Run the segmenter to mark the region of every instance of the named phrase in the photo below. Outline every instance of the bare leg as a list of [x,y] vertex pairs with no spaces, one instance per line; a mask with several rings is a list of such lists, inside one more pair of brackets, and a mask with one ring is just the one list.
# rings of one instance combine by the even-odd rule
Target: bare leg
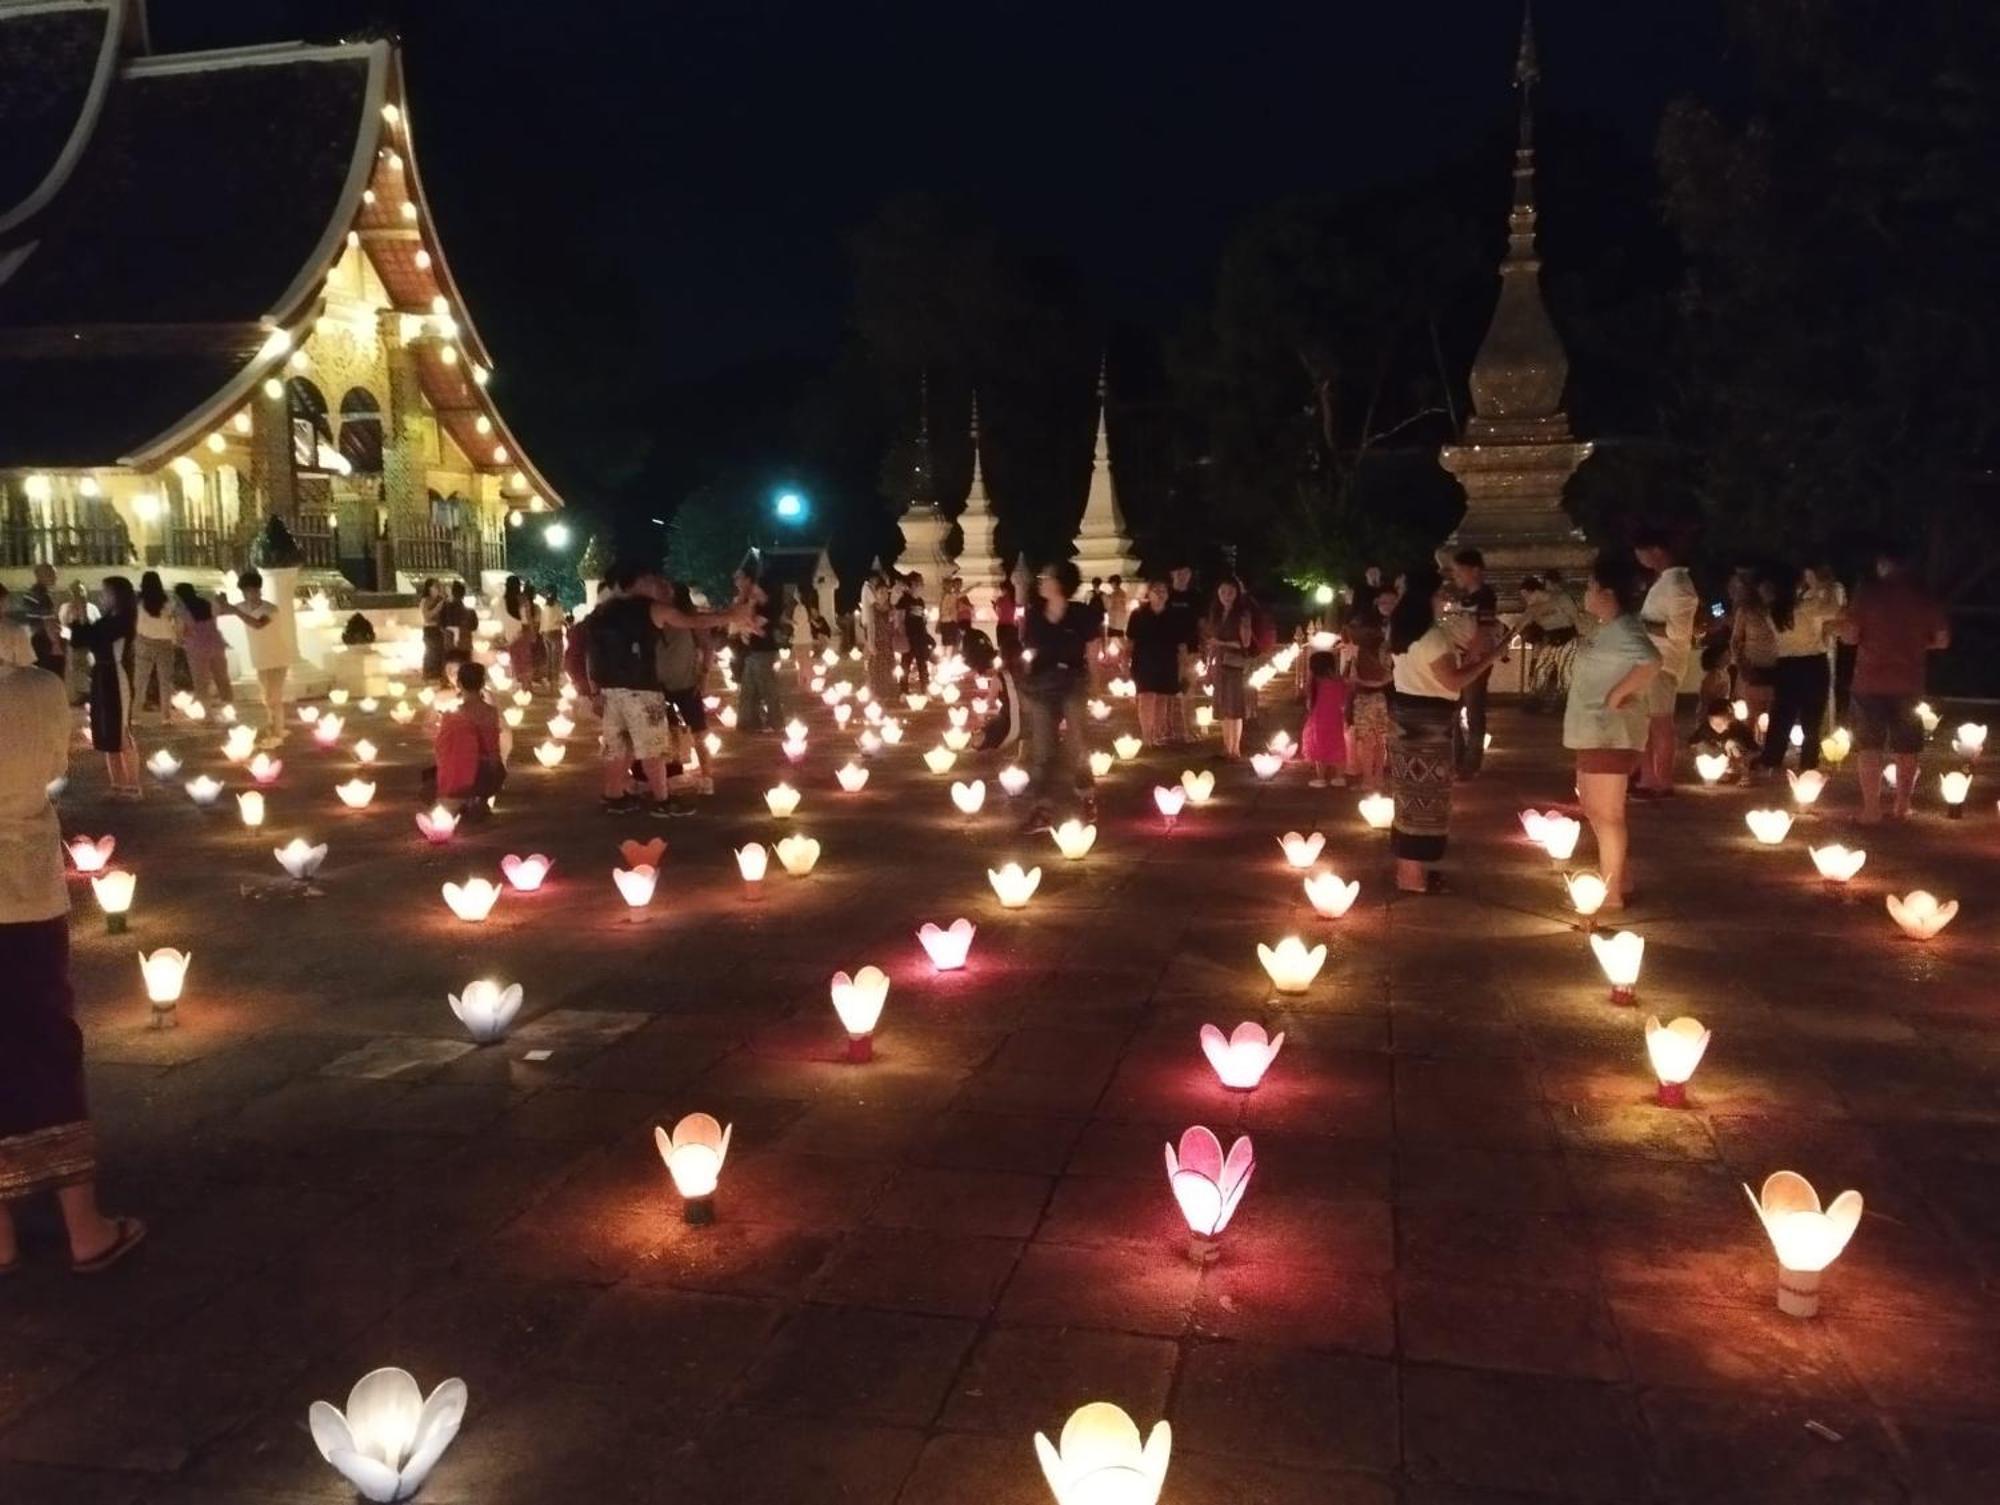
[[606,800],[616,800],[624,797],[627,789],[630,758],[626,756],[606,757],[603,766],[602,794]]
[[[1881,795],[1884,754],[1879,750],[1863,750],[1857,754],[1857,767],[1861,790],[1864,823],[1875,824],[1881,820]],[[1899,767],[1899,781],[1903,776]]]
[[119,1237],[118,1225],[99,1210],[95,1182],[84,1182],[58,1189],[56,1194],[60,1211],[66,1228],[72,1260],[85,1261],[105,1252]]
[[11,1266],[18,1256],[18,1246],[16,1230],[10,1209],[6,1203],[0,1201],[0,1267]]
[[1397,858],[1395,866],[1397,888],[1403,892],[1424,893],[1428,890],[1429,869],[1426,864],[1411,859]]
[[1603,907],[1607,910],[1622,909],[1631,885],[1629,869],[1629,830],[1626,817],[1627,780],[1624,774],[1600,773],[1578,773],[1577,784],[1584,814],[1591,826],[1597,847],[1600,872],[1606,886],[1606,898]]
[[1674,778],[1675,750],[1675,722],[1671,715],[1656,715],[1649,718],[1647,743],[1640,782],[1643,787],[1660,791],[1672,790]]
[[1240,756],[1240,749],[1244,723],[1240,718],[1228,718],[1221,721],[1223,747],[1225,757],[1233,760]]
[[643,759],[641,764],[653,800],[657,803],[666,801],[669,796],[669,784],[665,760],[660,758]]
[[1896,771],[1896,784],[1894,800],[1894,811],[1896,819],[1905,819],[1911,814],[1911,805],[1918,776],[1918,757],[1914,754],[1896,753],[1892,761]]

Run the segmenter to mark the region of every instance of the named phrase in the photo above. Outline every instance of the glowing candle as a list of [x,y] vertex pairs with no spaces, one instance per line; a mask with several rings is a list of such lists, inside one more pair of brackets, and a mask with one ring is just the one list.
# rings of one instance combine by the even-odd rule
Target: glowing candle
[[501,869],[510,886],[518,892],[533,892],[539,890],[552,867],[552,859],[542,854],[521,855],[509,854],[501,858]]
[[125,870],[110,870],[92,876],[91,881],[93,895],[105,917],[107,933],[118,934],[126,931],[128,914],[135,894],[136,878],[134,874]]
[[1359,801],[1357,807],[1364,822],[1371,830],[1386,830],[1392,825],[1396,809],[1394,799],[1387,794],[1377,793],[1366,796]]
[[1324,872],[1304,878],[1304,890],[1316,913],[1323,917],[1335,919],[1341,918],[1351,909],[1357,898],[1360,886],[1358,880],[1344,882],[1336,873]]
[[1282,1031],[1273,1036],[1259,1023],[1248,1021],[1238,1024],[1227,1038],[1216,1026],[1205,1024],[1199,1034],[1202,1049],[1222,1085],[1232,1090],[1249,1091],[1258,1086],[1282,1047],[1285,1037]]
[[363,809],[372,801],[376,787],[374,783],[356,778],[336,786],[335,791],[344,806],[351,809]]
[[1593,934],[1589,938],[1592,949],[1607,980],[1611,985],[1611,999],[1614,1004],[1627,1005],[1634,1003],[1636,986],[1640,973],[1644,950],[1644,938],[1633,931],[1621,931],[1613,935]]
[[1325,843],[1324,833],[1316,831],[1307,834],[1291,831],[1277,838],[1286,861],[1293,869],[1302,870],[1311,868],[1318,859]]
[[1695,1018],[1684,1016],[1662,1025],[1658,1018],[1649,1016],[1645,1025],[1645,1036],[1649,1058],[1658,1082],[1657,1100],[1662,1106],[1682,1107],[1686,1106],[1686,1085],[1701,1060],[1710,1039],[1710,1031]]
[[1257,954],[1275,989],[1280,993],[1297,994],[1306,992],[1324,964],[1328,947],[1323,943],[1308,948],[1295,936],[1287,935],[1274,947],[1261,943],[1257,947]]
[[1864,1207],[1860,1192],[1847,1189],[1822,1210],[1818,1194],[1806,1179],[1790,1171],[1777,1171],[1767,1178],[1758,1194],[1744,1188],[1772,1244],[1780,1265],[1777,1301],[1780,1312],[1801,1318],[1817,1315],[1822,1273],[1839,1257],[1856,1231]]
[[961,970],[965,965],[976,928],[968,918],[960,917],[947,929],[928,922],[917,932],[920,942],[937,972]]
[[862,968],[851,977],[844,971],[835,973],[831,982],[832,1005],[848,1037],[848,1060],[858,1063],[872,1060],[872,1037],[879,1023],[889,988],[889,977],[880,969],[871,965]]
[[458,919],[471,923],[482,923],[491,912],[501,892],[500,887],[484,877],[472,877],[462,884],[447,882],[442,885],[442,892],[448,906]]
[[707,1225],[714,1221],[713,1201],[729,1145],[731,1130],[706,1113],[693,1113],[681,1119],[670,1132],[655,1126],[656,1145],[679,1194],[684,1198],[684,1220],[691,1225]]
[[1004,908],[1021,909],[1026,906],[1038,888],[1041,877],[1041,869],[1037,867],[1024,871],[1018,863],[1010,861],[997,870],[988,869],[989,882]]

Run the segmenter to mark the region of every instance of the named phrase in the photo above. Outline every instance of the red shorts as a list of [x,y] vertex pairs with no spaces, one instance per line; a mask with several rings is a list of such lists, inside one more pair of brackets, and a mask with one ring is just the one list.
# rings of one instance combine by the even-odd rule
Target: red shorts
[[1577,773],[1582,774],[1614,774],[1628,776],[1636,773],[1640,767],[1641,753],[1636,749],[1598,748],[1577,750]]

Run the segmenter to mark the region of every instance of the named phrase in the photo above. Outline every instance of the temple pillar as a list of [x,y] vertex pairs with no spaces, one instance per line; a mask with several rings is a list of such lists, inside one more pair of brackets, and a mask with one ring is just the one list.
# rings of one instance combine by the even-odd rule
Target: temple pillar
[[290,525],[297,517],[296,481],[293,460],[289,400],[281,379],[277,378],[280,393],[275,397],[260,389],[250,402],[251,419],[249,479],[258,517],[241,519],[246,536],[254,534],[261,518],[274,515]]
[[[430,520],[427,485],[427,415],[414,353],[402,338],[401,314],[389,308],[377,312],[378,335],[387,375],[387,404],[383,415],[382,508],[388,514],[391,555],[396,541],[410,536],[414,525]],[[386,577],[379,582],[379,589],[393,589],[393,580]],[[401,568],[400,561],[391,560],[393,568]]]

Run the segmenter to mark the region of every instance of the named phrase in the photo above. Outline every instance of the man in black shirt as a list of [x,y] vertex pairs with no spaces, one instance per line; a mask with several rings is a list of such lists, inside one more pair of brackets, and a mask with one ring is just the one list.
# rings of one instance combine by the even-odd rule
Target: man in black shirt
[[1066,781],[1078,795],[1083,820],[1094,823],[1096,811],[1084,734],[1087,718],[1089,648],[1102,630],[1101,613],[1072,599],[1082,583],[1075,563],[1065,560],[1046,565],[1038,574],[1034,600],[1024,615],[1023,641],[1031,657],[1020,683],[1023,726],[1028,745],[1033,805],[1023,829],[1029,832],[1051,828],[1059,781]]
[[[1451,570],[1460,610],[1472,617],[1480,644],[1489,642],[1493,634],[1500,630],[1496,592],[1486,580],[1483,554],[1476,548],[1465,548],[1454,554]],[[1482,674],[1464,687],[1460,695],[1460,714],[1453,726],[1455,772],[1460,779],[1474,777],[1482,768],[1487,722],[1488,674]]]
[[1167,701],[1168,716],[1162,739],[1168,743],[1185,743],[1192,740],[1194,694],[1190,670],[1201,645],[1201,607],[1193,587],[1193,570],[1182,562],[1170,567],[1168,578],[1168,600],[1163,614],[1179,647],[1179,677],[1183,691]]

